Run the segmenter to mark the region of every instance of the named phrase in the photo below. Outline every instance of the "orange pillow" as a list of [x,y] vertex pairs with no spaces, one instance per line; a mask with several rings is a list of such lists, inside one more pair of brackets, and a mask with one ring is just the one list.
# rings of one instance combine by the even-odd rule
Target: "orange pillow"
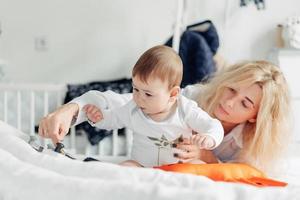
[[287,185],[287,183],[274,180],[267,178],[262,172],[255,168],[246,164],[234,163],[227,163],[205,164],[191,164],[186,163],[182,164],[173,164],[160,166],[155,168],[167,171],[177,172],[182,173],[186,173],[205,176],[215,181],[235,182],[240,183],[244,183],[260,187],[267,186],[282,186],[282,187]]

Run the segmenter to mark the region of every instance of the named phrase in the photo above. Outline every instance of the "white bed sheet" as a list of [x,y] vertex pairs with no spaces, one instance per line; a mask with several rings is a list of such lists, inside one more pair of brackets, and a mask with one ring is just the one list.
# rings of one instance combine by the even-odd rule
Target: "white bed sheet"
[[[277,188],[273,187],[259,188],[243,184],[215,182],[205,177],[174,173],[151,169],[122,167],[114,164],[94,162],[84,163],[80,161],[72,160],[58,154],[45,154],[39,153],[34,150],[24,141],[28,136],[10,126],[0,121],[0,199],[23,199],[27,200],[43,199],[47,200],[60,199],[70,199],[74,200],[79,199],[144,199],[187,199],[191,200],[196,199],[267,199],[295,199],[300,198],[300,188],[296,180],[300,178],[299,174],[290,173],[292,177],[297,178],[285,188]],[[300,160],[290,161],[300,165]]]
[[[300,188],[300,155],[299,151],[300,147],[300,142],[299,142],[292,144],[289,151],[289,154],[286,155],[286,159],[285,159],[282,161],[283,163],[281,172],[277,176],[286,182],[287,182],[291,185],[296,186]],[[299,195],[299,200],[300,198],[300,193]]]

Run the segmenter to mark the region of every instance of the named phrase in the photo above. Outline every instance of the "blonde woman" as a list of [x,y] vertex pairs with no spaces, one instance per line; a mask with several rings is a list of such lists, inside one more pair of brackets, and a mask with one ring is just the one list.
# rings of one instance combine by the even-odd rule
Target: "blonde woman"
[[209,163],[222,161],[223,162],[241,162],[249,164],[267,172],[273,168],[275,161],[279,159],[280,155],[288,144],[290,134],[289,127],[290,121],[289,117],[290,103],[289,94],[287,84],[283,75],[279,68],[268,62],[263,61],[239,63],[223,70],[217,75],[206,85],[196,85],[185,89],[190,93],[185,96],[190,96],[198,102],[198,105],[212,116],[220,120],[224,129],[224,137],[223,141],[219,147],[212,151],[199,150],[186,139],[182,143],[177,145],[177,148],[185,150],[185,153],[176,155],[184,161],[199,159]]
[[[249,164],[267,172],[274,167],[274,163],[279,157],[285,146],[288,145],[289,132],[289,93],[285,79],[279,68],[269,62],[263,61],[253,61],[240,63],[227,68],[221,71],[205,85],[195,85],[189,86],[182,90],[182,94],[191,99],[196,100],[201,108],[212,116],[220,120],[224,130],[224,138],[221,144],[214,151],[201,150],[195,145],[191,141],[188,137],[181,143],[174,146],[184,151],[173,156],[181,159],[182,162],[189,162],[199,159],[207,163],[220,162],[240,162]],[[77,124],[87,119],[82,109],[85,104],[93,104],[100,107],[114,107],[123,105],[132,99],[132,94],[120,95],[110,91],[106,92],[90,91],[70,103],[63,106],[54,112],[44,117],[40,123],[39,132],[40,136],[51,138],[54,143],[63,139],[73,120]]]

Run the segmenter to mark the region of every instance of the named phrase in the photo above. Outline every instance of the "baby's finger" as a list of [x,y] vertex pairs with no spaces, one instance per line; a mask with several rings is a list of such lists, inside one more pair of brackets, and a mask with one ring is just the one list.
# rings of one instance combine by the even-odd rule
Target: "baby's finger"
[[102,115],[97,115],[96,117],[97,121],[99,121],[103,119]]
[[93,116],[94,115],[100,112],[98,110],[97,108],[92,108],[90,112]]
[[91,106],[92,105],[88,104],[84,106],[83,109],[86,113],[88,110]]
[[87,110],[88,113],[92,113],[94,111],[94,107],[93,106],[89,106],[87,109]]
[[101,120],[100,116],[96,116],[95,119],[95,121],[100,121]]
[[194,143],[200,146],[203,146],[203,142],[205,139],[205,137],[197,136],[199,137],[195,137],[195,139]]
[[205,147],[206,149],[210,149],[214,147],[215,145],[215,144],[214,140],[210,138],[206,138],[204,141]]
[[94,123],[96,123],[98,119],[97,115],[93,115],[92,114],[91,119]]

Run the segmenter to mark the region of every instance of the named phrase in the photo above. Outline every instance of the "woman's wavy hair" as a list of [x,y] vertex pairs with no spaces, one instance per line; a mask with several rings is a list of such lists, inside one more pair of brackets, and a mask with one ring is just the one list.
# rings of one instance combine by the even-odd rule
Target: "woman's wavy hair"
[[198,104],[211,115],[214,116],[213,112],[225,88],[228,87],[249,86],[253,84],[258,84],[262,89],[262,97],[257,115],[256,123],[245,122],[245,127],[243,131],[243,148],[240,152],[238,158],[239,161],[248,163],[264,171],[272,170],[272,166],[283,151],[287,145],[290,138],[290,99],[289,90],[285,79],[282,73],[278,67],[266,61],[254,61],[250,62],[243,62],[236,64],[224,69],[214,76],[207,84],[203,85],[204,89],[198,99]]

